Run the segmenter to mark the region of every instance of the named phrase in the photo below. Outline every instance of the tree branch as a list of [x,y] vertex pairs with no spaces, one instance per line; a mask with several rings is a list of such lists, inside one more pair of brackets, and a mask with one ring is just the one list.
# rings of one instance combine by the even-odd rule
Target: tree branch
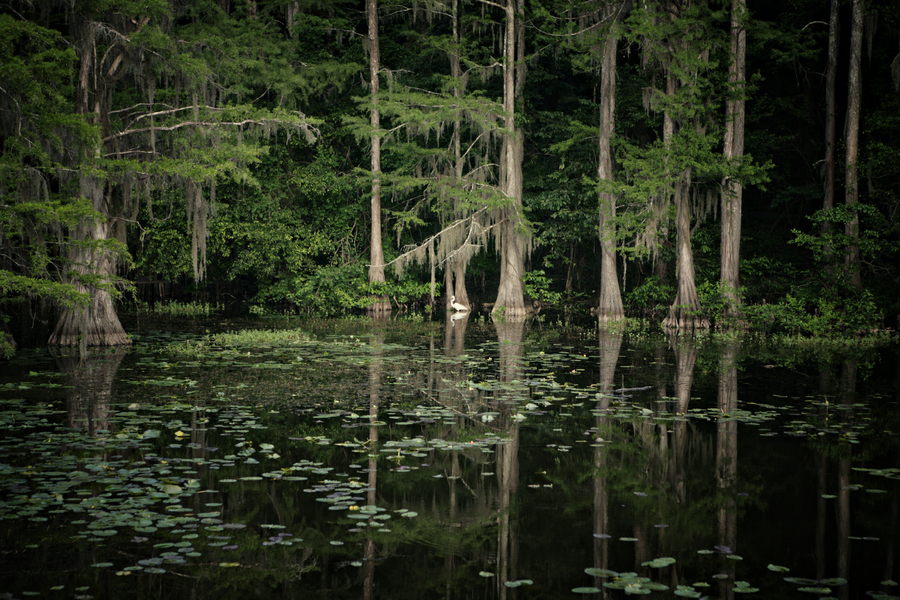
[[[445,259],[438,264],[438,266],[442,265],[451,259],[464,248],[475,244],[470,243],[473,233],[473,227],[476,223],[474,217],[488,210],[489,207],[483,207],[465,218],[457,220],[437,233],[426,239],[411,250],[405,252],[391,261],[382,265],[386,267],[401,260],[402,261],[411,255],[439,238],[444,234],[464,223],[468,221],[470,223],[468,235],[461,245],[455,250],[447,255]],[[484,229],[488,231],[507,221],[507,219],[503,219]]]
[[169,126],[154,126],[136,129],[129,129],[107,137],[103,138],[103,143],[131,135],[155,131],[172,131],[186,127],[207,126],[213,127],[218,126],[241,126],[249,124],[263,125],[271,120],[264,120],[244,119],[246,120],[235,122],[219,122],[197,121],[188,121]]
[[480,2],[487,5],[495,7],[504,11],[506,11],[507,7],[491,1],[489,0],[479,0],[479,2]]

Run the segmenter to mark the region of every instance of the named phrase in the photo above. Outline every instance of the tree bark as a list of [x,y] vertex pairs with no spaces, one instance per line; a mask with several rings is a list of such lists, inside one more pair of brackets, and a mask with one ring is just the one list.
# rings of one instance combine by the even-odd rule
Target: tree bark
[[[377,0],[367,0],[366,4],[368,24],[370,91],[372,102],[370,122],[373,131],[371,137],[371,170],[373,179],[371,189],[371,225],[369,283],[382,283],[386,281],[384,270],[384,256],[382,242],[381,219],[381,180],[380,114],[378,106],[380,58],[377,7]],[[367,308],[371,312],[390,312],[392,306],[385,295]]]
[[[836,148],[835,143],[836,133],[836,76],[838,64],[839,30],[839,0],[831,0],[829,27],[829,40],[826,73],[826,101],[825,164],[823,210],[833,209],[836,195]],[[833,274],[833,267],[831,263],[832,249],[829,245],[826,249],[826,269],[829,274]],[[827,236],[832,232],[832,223],[825,220],[822,224],[822,235]]]
[[457,302],[466,306],[471,306],[465,284],[466,262],[461,260],[453,261],[452,267],[454,283],[453,288],[453,295],[455,295]]
[[[692,172],[690,167],[682,169],[674,180],[672,198],[676,208],[676,296],[667,316],[662,323],[665,328],[680,331],[708,328],[710,323],[702,314],[702,310],[696,288],[691,242],[691,215],[690,192]],[[666,161],[671,161],[672,146],[676,130],[686,126],[681,115],[668,113],[675,108],[670,106],[664,115],[663,138],[669,157]],[[674,53],[669,58],[666,69],[666,92],[670,99],[674,99],[679,89],[688,84],[678,73],[674,63],[676,59]],[[680,7],[676,4],[669,4],[672,9],[670,18],[674,19],[680,17]],[[672,180],[674,173],[670,162],[666,165],[667,179]],[[682,45],[688,43],[684,40],[674,40],[673,44]],[[701,127],[695,121],[692,126]]]
[[[95,221],[85,221],[78,225],[72,237],[80,242],[73,245],[68,258],[71,271],[75,274],[74,280],[68,280],[77,290],[90,294],[90,304],[85,308],[62,308],[58,322],[47,344],[54,346],[80,346],[84,354],[88,346],[112,346],[130,344],[131,340],[124,330],[116,314],[110,293],[92,281],[99,279],[101,283],[109,283],[115,279],[115,261],[109,250],[91,245],[92,240],[106,240],[111,238],[112,224],[109,220]],[[91,201],[94,209],[103,214],[108,212],[105,184],[90,175],[81,174],[81,193]]]
[[845,275],[853,287],[858,290],[862,290],[859,249],[856,241],[859,236],[859,223],[856,208],[858,201],[858,165],[861,88],[861,52],[863,28],[863,0],[852,0],[852,15],[847,117],[845,132],[846,157],[845,162],[845,202],[851,209],[853,216],[845,225],[845,234],[850,240],[845,250]]
[[[746,0],[732,0],[731,15],[731,48],[732,62],[729,68],[728,80],[734,97],[726,102],[726,125],[724,145],[725,161],[732,165],[743,157],[745,114],[744,87],[746,80],[746,33],[744,27],[744,21],[746,17]],[[725,314],[726,318],[742,320],[741,310],[739,269],[740,261],[740,244],[742,209],[742,181],[727,177],[723,183],[720,263],[721,271],[720,280],[723,286],[723,293],[728,303]]]
[[[624,312],[618,279],[615,250],[616,240],[616,196],[612,193],[603,190],[600,194],[599,223],[601,254],[601,279],[599,304],[597,312],[600,321],[616,321],[624,318]],[[615,120],[616,62],[618,32],[613,27],[608,34],[603,51],[601,81],[599,153],[598,178],[600,182],[613,180],[613,170],[610,144]]]
[[691,175],[690,169],[686,169],[675,183],[674,201],[676,208],[676,264],[677,290],[675,299],[663,324],[665,328],[680,331],[689,331],[695,329],[704,329],[709,327],[709,322],[702,314],[702,310],[696,288],[691,243],[690,219],[691,215],[690,196],[689,192]]
[[[70,282],[80,291],[90,293],[90,304],[85,308],[62,307],[56,326],[47,343],[54,346],[80,346],[82,355],[86,355],[88,346],[112,346],[130,344],[131,341],[117,317],[110,293],[90,280],[111,283],[115,278],[115,259],[108,249],[91,245],[91,241],[112,240],[113,234],[111,208],[108,196],[110,183],[83,172],[80,176],[80,193],[89,200],[93,209],[106,217],[103,221],[84,221],[75,228],[72,236],[75,241],[69,253],[70,267],[76,278]],[[95,63],[98,23],[76,12],[73,16],[73,32],[76,37],[80,63],[76,94],[76,113],[87,116],[92,111],[97,113],[97,120],[101,125],[108,123],[108,107],[99,100],[106,94],[104,75],[97,76]],[[93,150],[99,156],[101,149],[100,145]]]
[[524,67],[520,59],[524,57],[524,50],[517,25],[517,0],[507,0],[506,6],[505,49],[503,63],[504,85],[503,105],[504,113],[504,129],[501,162],[501,189],[510,204],[501,210],[504,221],[499,236],[501,260],[500,281],[497,299],[492,310],[492,315],[513,319],[525,318],[527,312],[524,300],[524,287],[523,283],[525,248],[526,241],[522,220],[522,179],[523,137],[515,122],[515,102],[524,80]]

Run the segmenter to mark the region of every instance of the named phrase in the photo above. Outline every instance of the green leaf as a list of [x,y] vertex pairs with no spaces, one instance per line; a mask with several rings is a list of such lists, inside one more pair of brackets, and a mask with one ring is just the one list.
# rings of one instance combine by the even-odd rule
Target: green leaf
[[594,577],[614,577],[619,575],[619,573],[615,571],[605,569],[595,568],[585,568],[584,571],[587,574]]

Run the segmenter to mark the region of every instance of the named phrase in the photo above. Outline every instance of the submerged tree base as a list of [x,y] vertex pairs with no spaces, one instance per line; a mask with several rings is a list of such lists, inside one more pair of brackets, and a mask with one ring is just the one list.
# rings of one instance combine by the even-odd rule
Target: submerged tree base
[[663,322],[663,327],[668,330],[673,330],[677,332],[686,332],[696,330],[706,330],[710,328],[710,321],[700,313],[699,309],[681,306],[672,306],[667,317]]
[[619,322],[625,319],[624,311],[620,310],[612,310],[600,308],[591,308],[590,312],[592,316],[596,316],[600,323],[612,323]]
[[495,305],[491,312],[492,319],[496,321],[513,321],[524,320],[528,315],[534,311],[523,305],[519,306],[503,306]]
[[131,339],[123,328],[112,304],[112,300],[106,292],[97,292],[88,310],[64,309],[48,342],[49,346],[117,346],[131,344]]
[[386,297],[382,297],[376,302],[366,307],[367,314],[375,316],[386,315],[392,312],[392,306],[389,299]]

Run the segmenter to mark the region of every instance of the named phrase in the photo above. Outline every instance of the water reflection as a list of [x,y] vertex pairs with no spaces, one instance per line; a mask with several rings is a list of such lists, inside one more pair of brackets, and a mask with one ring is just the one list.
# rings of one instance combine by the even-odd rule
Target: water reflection
[[[516,592],[505,586],[505,582],[518,580],[518,546],[516,510],[514,506],[519,480],[519,421],[515,418],[518,413],[518,393],[511,391],[498,391],[491,404],[499,414],[499,427],[505,438],[505,442],[497,446],[498,513],[497,572],[496,582],[500,600],[505,600],[509,596],[515,598]],[[523,351],[524,320],[513,320],[506,322],[495,322],[499,347],[499,383],[510,383],[523,377]]]
[[99,431],[110,430],[110,419],[113,413],[111,406],[114,382],[120,366],[128,351],[128,347],[118,347],[110,348],[92,347],[84,354],[72,349],[62,348],[56,356],[56,362],[66,388],[67,423],[71,429],[83,430],[92,435]]
[[[847,578],[848,585],[833,584],[832,597],[856,598],[893,577],[900,514],[898,439],[884,432],[896,424],[889,409],[874,416],[879,405],[873,377],[863,378],[864,361],[846,360],[820,370],[764,369],[739,339],[716,346],[692,344],[688,339],[641,340],[603,327],[571,340],[524,322],[484,324],[464,317],[419,337],[400,338],[383,326],[354,335],[266,348],[261,346],[179,363],[179,358],[109,354],[87,366],[60,358],[61,382],[72,387],[54,392],[68,399],[64,435],[47,426],[43,412],[28,421],[27,404],[18,388],[4,397],[6,437],[0,437],[0,548],[16,548],[15,561],[0,553],[0,579],[16,597],[33,588],[49,596],[51,585],[80,579],[93,596],[154,595],[173,599],[216,595],[220,600],[255,593],[263,585],[273,596],[337,598],[422,597],[515,599],[517,596],[569,597],[572,589],[593,585],[597,598],[625,598],[622,582],[733,599],[738,581],[760,588],[760,597],[790,596],[797,588],[783,577]],[[121,384],[123,378],[165,384],[160,369],[191,386]],[[66,437],[66,444],[51,446],[54,438],[73,434],[70,428],[93,435],[92,446]],[[40,463],[54,452],[78,450],[68,463]],[[39,440],[41,447],[28,455],[9,440]],[[76,566],[47,557],[79,553]],[[151,524],[138,532],[130,519],[139,514]],[[892,373],[882,391],[895,403]],[[27,548],[40,530],[43,550]],[[184,493],[161,493],[166,484],[185,488]],[[151,504],[137,504],[149,492],[161,496]],[[769,564],[791,568],[789,574],[771,571]],[[598,570],[619,570],[619,580]],[[533,587],[509,587],[533,579]]]
[[[720,500],[718,510],[718,533],[720,546],[730,549],[730,553],[739,555],[737,525],[736,486],[738,475],[738,422],[735,416],[738,406],[738,358],[740,347],[740,340],[726,342],[721,351],[719,362],[717,406],[719,413],[716,438],[716,480]],[[720,596],[732,600],[735,594],[734,586],[737,570],[737,561],[732,560],[727,565],[728,580],[720,580]]]
[[[593,464],[594,468],[593,489],[593,568],[609,569],[609,530],[609,483],[607,474],[609,470],[609,451],[606,445],[612,437],[611,429],[612,425],[608,412],[611,395],[614,390],[615,373],[623,340],[623,332],[608,329],[605,323],[599,322],[599,379],[597,385],[598,396],[593,445],[594,449]],[[593,585],[601,590],[601,598],[609,598],[610,591],[602,587],[603,580],[595,576]]]
[[[370,450],[368,456],[367,505],[373,507],[377,506],[378,494],[378,476],[377,452],[379,436],[379,407],[381,390],[382,366],[381,358],[384,341],[384,335],[376,334],[373,340],[373,349],[368,367],[369,395],[369,411],[368,446]],[[370,515],[367,521],[366,538],[364,543],[363,582],[363,600],[371,600],[374,596],[374,589],[376,557],[376,545],[373,536],[374,528],[377,524],[374,518],[377,515]]]
[[[673,338],[672,343],[676,366],[674,386],[675,394],[675,415],[686,416],[689,412],[695,364],[699,355],[699,347],[679,338]],[[689,435],[689,422],[685,419],[678,419],[673,426],[673,463],[671,471],[674,484],[673,491],[677,504],[684,504],[687,498],[685,484],[688,456],[688,445],[693,436]]]

